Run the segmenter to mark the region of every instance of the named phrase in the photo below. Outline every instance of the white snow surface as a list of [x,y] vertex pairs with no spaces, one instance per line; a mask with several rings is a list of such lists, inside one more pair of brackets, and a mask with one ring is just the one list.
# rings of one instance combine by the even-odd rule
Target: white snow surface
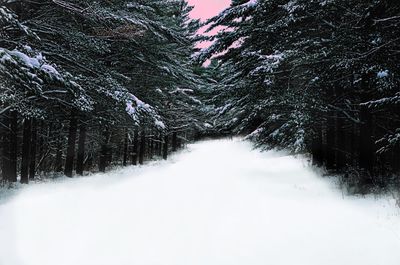
[[153,162],[141,167],[132,167],[94,176],[27,186],[0,200],[0,265],[225,265],[387,265],[400,265],[400,214],[393,198],[383,196],[378,198],[346,196],[328,179],[321,177],[309,167],[305,161],[271,151],[262,153],[253,149],[249,143],[236,139],[205,141],[190,145],[187,150],[175,155],[168,162]]

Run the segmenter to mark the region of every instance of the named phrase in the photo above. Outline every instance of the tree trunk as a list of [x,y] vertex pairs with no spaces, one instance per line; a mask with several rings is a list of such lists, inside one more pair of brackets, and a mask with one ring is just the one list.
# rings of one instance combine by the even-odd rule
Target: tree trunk
[[107,128],[106,128],[103,133],[103,142],[101,145],[100,153],[99,166],[99,171],[101,172],[105,172],[107,167],[110,156],[109,152],[110,153],[111,152],[109,144],[110,138],[111,137],[110,130]]
[[152,159],[154,154],[154,143],[153,136],[150,138],[149,136],[149,158]]
[[79,130],[78,149],[77,154],[76,171],[77,175],[81,175],[82,177],[84,170],[85,148],[85,145],[87,133],[86,125],[85,124],[81,122],[80,127],[79,125]]
[[9,116],[8,118],[9,113],[5,111],[1,117],[2,119],[0,125],[1,135],[1,142],[2,140],[1,149],[2,153],[1,154],[2,162],[1,164],[2,180],[5,181],[8,179],[8,175],[9,159],[8,155],[9,153]]
[[31,146],[32,128],[31,128],[32,123],[31,119],[24,118],[23,133],[23,143],[22,150],[21,171],[21,183],[26,184],[30,183],[29,182],[29,169],[31,150],[30,151]]
[[163,159],[165,159],[165,161],[168,157],[168,135],[166,135],[164,136],[163,149]]
[[398,147],[393,148],[395,149],[393,150],[390,159],[391,157],[391,162],[390,160],[394,173],[398,174],[399,172],[400,174],[400,147],[396,146]]
[[178,145],[177,132],[173,132],[172,137],[172,151],[175,152],[177,151]]
[[325,155],[326,163],[326,168],[330,170],[335,169],[335,149],[334,151],[335,143],[335,135],[336,137],[334,123],[335,121],[333,117],[335,115],[334,111],[329,111],[328,114],[326,128],[327,128],[326,137]]
[[322,130],[317,130],[316,135],[315,135],[313,140],[312,141],[312,161],[313,165],[319,166],[319,167],[323,166],[324,156],[323,143],[323,139]]
[[160,158],[163,154],[163,150],[162,152],[163,148],[163,143],[162,145],[163,141],[162,135],[160,132],[158,140],[158,150],[157,148],[158,152],[158,156],[160,156]]
[[139,144],[139,134],[137,129],[135,129],[134,134],[133,147],[131,159],[132,161],[131,160],[132,165],[137,165]]
[[[373,137],[373,132],[374,128],[373,121],[373,117],[370,111],[367,106],[360,106],[360,119],[362,123],[360,127],[360,134],[359,157],[359,166],[363,169],[367,171],[368,173],[372,173],[374,168],[375,152]],[[363,93],[361,97],[362,102],[366,102],[369,100],[368,91],[370,87],[370,77],[367,75],[363,75],[361,83]],[[366,181],[370,181],[368,178]]]
[[[38,127],[39,134],[38,141],[38,155],[39,159],[38,163],[38,170],[39,172],[43,171],[43,165],[42,160],[45,155],[45,142],[44,138],[47,133],[46,131],[46,127],[44,121],[41,121],[39,126]],[[61,171],[56,171],[59,172]]]
[[31,150],[30,158],[29,173],[29,177],[31,180],[35,178],[36,168],[36,158],[37,140],[37,123],[35,119],[33,119],[32,122],[32,130],[31,141],[31,145],[30,152]]
[[72,177],[73,175],[73,169],[75,153],[75,149],[78,126],[78,121],[75,115],[73,113],[70,120],[68,138],[68,144],[67,149],[65,166],[64,173],[67,177]]
[[2,123],[3,129],[2,160],[2,176],[3,180],[10,182],[17,182],[17,117],[17,113],[14,111],[9,111],[4,113],[3,124]]
[[335,150],[336,154],[336,168],[340,170],[345,168],[347,159],[347,154],[345,138],[346,140],[346,134],[344,129],[344,125],[343,118],[337,115],[336,120],[336,133],[337,131],[336,140],[336,146]]
[[16,111],[12,111],[11,113],[10,111],[9,136],[9,150],[8,159],[9,163],[8,172],[8,181],[13,182],[17,182],[17,172],[18,140],[18,134],[17,136],[18,130],[18,115]]
[[55,169],[55,172],[61,172],[63,171],[62,154],[63,156],[62,139],[60,135],[57,140],[56,149]]
[[160,143],[158,138],[158,136],[154,142],[154,153],[157,157],[159,155],[159,151],[160,147],[159,148]]
[[143,165],[144,161],[144,158],[146,150],[146,140],[145,129],[142,129],[141,134],[140,146],[139,155],[139,164],[142,165]]
[[357,142],[359,133],[358,132],[358,124],[354,123],[353,123],[351,128],[350,137],[350,142],[349,146],[350,150],[350,155],[349,164],[355,167],[357,166],[357,146],[358,146]]
[[360,134],[359,157],[359,163],[360,167],[366,170],[367,172],[372,173],[374,166],[374,156],[375,149],[374,151],[373,130],[373,119],[372,115],[366,106],[361,106],[360,116],[362,123],[360,130]]
[[127,166],[128,152],[128,139],[129,141],[128,137],[129,139],[128,131],[129,130],[125,129],[124,141],[123,152],[123,166]]

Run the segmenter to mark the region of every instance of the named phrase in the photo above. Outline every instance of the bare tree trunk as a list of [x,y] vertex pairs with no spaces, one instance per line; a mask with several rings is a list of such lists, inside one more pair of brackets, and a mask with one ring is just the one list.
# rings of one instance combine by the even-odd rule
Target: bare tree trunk
[[62,140],[60,135],[57,140],[56,149],[55,169],[55,172],[62,172],[63,170],[63,165],[62,158],[63,155]]
[[35,178],[36,168],[36,158],[37,140],[37,123],[35,119],[33,119],[32,122],[32,129],[31,144],[30,153],[31,151],[30,158],[29,173],[29,177],[31,180]]
[[103,142],[101,145],[100,155],[99,162],[99,171],[101,172],[105,172],[107,167],[109,158],[110,156],[109,154],[110,150],[109,143],[111,135],[110,132],[109,128],[106,128],[103,133]]
[[125,129],[124,138],[123,155],[123,166],[127,166],[128,154],[128,142],[129,138],[128,131],[129,130]]
[[371,173],[374,167],[374,155],[375,149],[374,151],[373,132],[373,118],[370,112],[364,105],[361,109],[360,116],[362,123],[360,131],[359,159],[359,163],[360,167],[366,170]]
[[85,145],[87,133],[86,125],[85,124],[81,122],[80,126],[79,127],[79,132],[78,147],[77,156],[76,171],[77,175],[83,175],[84,169],[85,149]]
[[8,172],[8,181],[13,182],[17,182],[17,170],[18,140],[17,136],[18,130],[18,114],[16,111],[12,111],[11,113],[10,111],[9,136],[9,150],[8,159],[9,163]]
[[172,151],[175,152],[177,151],[178,144],[177,140],[178,142],[177,136],[177,132],[173,132],[172,137]]
[[2,152],[1,155],[2,161],[1,165],[2,179],[4,181],[8,180],[9,162],[9,133],[9,112],[5,112],[2,116],[1,118],[2,118],[0,125],[1,133],[1,139],[2,143],[1,148]]
[[132,165],[137,165],[139,144],[139,136],[138,129],[135,129],[134,134],[133,147],[131,159],[132,161],[131,160]]
[[161,156],[163,155],[163,150],[162,152],[163,148],[162,149],[163,145],[163,143],[162,145],[163,141],[162,135],[160,132],[158,140],[158,149],[157,147],[158,152],[158,156],[162,157]]
[[17,117],[17,112],[13,111],[9,111],[4,114],[3,124],[3,128],[2,165],[2,176],[3,180],[10,182],[17,182]]
[[42,160],[45,155],[45,146],[44,135],[47,134],[46,129],[46,127],[44,121],[42,120],[39,125],[38,128],[39,133],[38,142],[38,158],[39,156],[38,166],[37,168],[39,172],[43,171],[43,169]]
[[336,168],[335,167],[335,149],[334,151],[335,144],[335,127],[334,123],[335,121],[333,117],[336,113],[333,111],[329,111],[326,123],[326,129],[327,127],[326,136],[326,146],[325,150],[326,168],[331,170]]
[[[370,111],[367,106],[360,106],[360,119],[362,123],[360,127],[360,133],[359,156],[359,166],[363,169],[365,169],[368,173],[372,173],[374,168],[375,154],[373,136],[374,125],[373,124],[373,117]],[[370,76],[364,75],[361,82],[362,88],[364,93],[361,98],[362,102],[367,102],[369,99],[367,92],[370,86]],[[371,181],[370,179],[366,179],[367,182]]]
[[355,166],[359,165],[358,164],[357,157],[357,146],[358,146],[357,142],[359,133],[358,132],[358,125],[354,123],[352,125],[350,137],[350,165]]
[[75,149],[78,126],[78,121],[75,115],[73,113],[70,120],[69,128],[68,141],[68,143],[66,157],[66,159],[64,173],[67,177],[72,177],[73,175],[73,169],[75,153]]
[[142,165],[143,165],[144,161],[144,158],[146,150],[146,140],[145,129],[142,129],[141,132],[140,148],[139,153],[139,164]]
[[312,141],[312,161],[313,165],[319,166],[323,166],[324,157],[323,142],[323,134],[322,129],[317,129],[317,132],[316,130],[314,138]]
[[163,148],[163,159],[165,159],[165,161],[168,157],[168,137],[167,133],[164,137]]
[[157,136],[155,136],[156,138],[154,142],[154,153],[157,157],[159,154],[160,144],[159,140]]
[[23,143],[22,150],[21,171],[21,183],[26,184],[30,183],[29,182],[29,169],[30,159],[31,149],[30,151],[31,143],[31,136],[32,130],[31,126],[32,122],[31,119],[24,118],[23,133]]
[[336,165],[337,169],[341,170],[345,168],[347,159],[347,151],[345,139],[346,139],[346,135],[344,127],[344,122],[343,117],[337,116],[336,119],[336,130],[337,134],[336,139],[336,149],[335,147],[336,153]]
[[148,144],[149,148],[149,158],[152,159],[154,154],[154,143],[153,136],[149,137],[149,146]]

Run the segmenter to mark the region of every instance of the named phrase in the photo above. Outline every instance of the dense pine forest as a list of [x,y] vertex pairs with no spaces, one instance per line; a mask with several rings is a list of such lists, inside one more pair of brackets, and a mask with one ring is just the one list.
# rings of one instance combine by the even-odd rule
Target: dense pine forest
[[105,171],[109,166],[116,165],[140,164],[154,156],[167,158],[168,152],[174,151],[204,127],[200,120],[203,105],[197,98],[199,89],[204,82],[196,72],[191,56],[194,50],[195,34],[200,23],[187,18],[191,8],[183,1],[56,1],[3,1],[0,10],[0,61],[2,160],[1,164],[2,180],[15,183],[20,175],[21,183],[27,183],[37,175],[60,172],[71,178],[74,173],[81,175],[86,171]]
[[313,163],[318,166],[324,166],[329,172],[340,173],[346,183],[360,191],[386,187],[390,184],[399,186],[400,156],[400,2],[395,0],[311,0],[234,0],[228,9],[208,21],[209,30],[219,27],[225,28],[211,39],[216,42],[198,56],[200,62],[217,54],[219,76],[209,93],[215,107],[216,126],[221,130],[247,134],[257,145],[289,150],[295,153],[311,154]]
[[[230,7],[204,23],[188,17],[192,8],[184,0],[113,0],[54,0],[32,1],[2,0],[0,7],[0,88],[1,178],[3,183],[28,182],[36,177],[59,175],[73,176],[95,171],[103,172],[112,166],[141,164],[156,157],[164,158],[190,141],[209,136],[241,135],[254,142],[257,147],[283,149],[295,154],[310,154],[313,164],[341,177],[344,182],[362,192],[385,188],[400,184],[400,1],[393,0],[233,0]],[[197,35],[200,28],[218,32],[210,37]],[[204,40],[213,42],[208,48],[200,50],[197,45]]]

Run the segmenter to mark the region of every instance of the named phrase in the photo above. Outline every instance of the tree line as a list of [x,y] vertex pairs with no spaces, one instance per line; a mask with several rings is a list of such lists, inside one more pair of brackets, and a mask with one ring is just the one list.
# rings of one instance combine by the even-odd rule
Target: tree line
[[224,28],[216,36],[209,38],[215,43],[198,55],[197,59],[202,63],[210,57],[213,61],[210,67],[220,73],[216,82],[207,92],[208,103],[214,110],[211,116],[218,130],[245,134],[260,146],[286,149],[296,153],[311,154],[313,163],[326,168],[331,172],[340,173],[348,184],[361,190],[386,187],[399,182],[400,164],[400,64],[400,2],[393,0],[328,0],[233,0],[231,6],[217,16],[206,22],[210,31],[218,26]]
[[199,90],[204,84],[204,80],[196,71],[196,67],[191,57],[195,49],[196,33],[200,22],[187,17],[192,8],[183,0],[166,1],[148,0],[114,1],[62,0],[20,1],[0,1],[0,95],[1,181],[27,183],[38,175],[58,173],[71,177],[75,174],[82,175],[86,171],[104,171],[111,165],[143,164],[145,160],[158,156],[166,159],[169,152],[175,151],[195,136],[196,132],[203,129],[202,112],[203,104],[198,98]]

